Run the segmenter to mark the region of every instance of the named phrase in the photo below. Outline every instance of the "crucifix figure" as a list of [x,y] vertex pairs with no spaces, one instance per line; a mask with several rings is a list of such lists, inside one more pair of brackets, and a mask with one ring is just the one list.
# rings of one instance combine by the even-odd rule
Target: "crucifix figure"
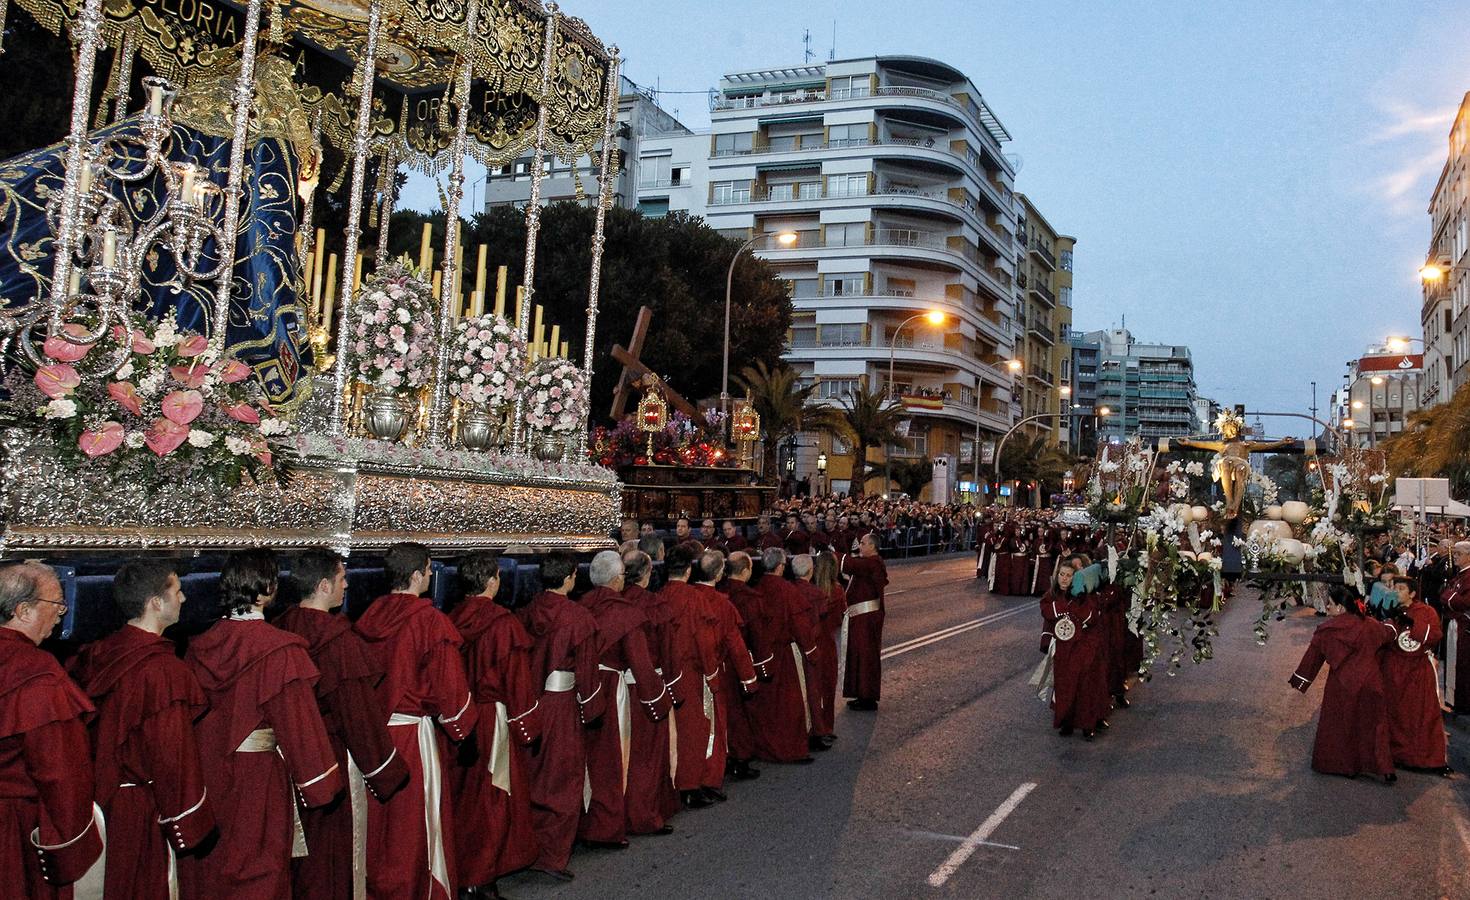
[[1244,423],[1234,411],[1225,411],[1217,419],[1215,425],[1221,436],[1220,440],[1179,439],[1171,441],[1173,445],[1215,452],[1212,476],[1220,485],[1225,498],[1225,519],[1230,520],[1237,518],[1251,472],[1249,457],[1252,452],[1267,452],[1291,446],[1296,442],[1291,438],[1267,442],[1254,442],[1241,439]]

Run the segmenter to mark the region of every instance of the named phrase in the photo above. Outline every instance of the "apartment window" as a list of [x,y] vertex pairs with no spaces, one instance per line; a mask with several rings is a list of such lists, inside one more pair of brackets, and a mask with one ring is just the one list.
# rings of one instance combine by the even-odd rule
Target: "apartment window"
[[750,203],[752,181],[746,179],[730,181],[714,182],[713,187],[712,201],[716,204]]
[[668,186],[672,183],[671,172],[671,157],[667,155],[653,156],[641,157],[639,161],[639,187],[661,187]]
[[825,379],[817,382],[815,394],[816,398],[822,400],[841,400],[851,394],[856,393],[858,386],[858,379]]
[[714,136],[714,150],[716,156],[746,154],[751,152],[753,144],[753,133],[745,132],[733,134],[720,134]]
[[809,348],[817,345],[817,327],[813,319],[807,318],[793,321],[791,332],[791,346],[795,348]]
[[818,297],[821,293],[821,279],[817,277],[807,277],[803,278],[795,278],[788,280],[790,295],[793,299],[806,299]]
[[862,295],[866,289],[866,273],[858,272],[856,273],[834,273],[825,275],[826,293],[830,296],[853,296]]
[[867,228],[866,223],[844,223],[826,225],[826,246],[832,247],[855,246],[862,246],[866,244]]
[[1061,306],[1071,308],[1071,304],[1072,287],[1060,287],[1057,292],[1058,301]]
[[845,125],[833,125],[828,128],[828,147],[843,147],[864,145],[868,143],[869,129],[868,124],[849,124]]
[[1073,251],[1069,250],[1062,250],[1059,256],[1059,265],[1062,270],[1069,271],[1073,271]]
[[820,330],[820,338],[823,346],[847,347],[862,346],[865,342],[865,327],[863,323],[824,324]]
[[833,175],[827,177],[827,196],[837,198],[867,196],[868,190],[869,176],[865,173],[849,173],[851,174]]
[[870,93],[870,78],[866,75],[846,76],[830,78],[831,98],[836,100],[868,97]]
[[797,149],[797,139],[796,135],[779,135],[770,137],[768,147],[772,152],[791,151]]
[[669,200],[666,198],[641,200],[638,203],[638,211],[647,218],[661,218],[667,216],[670,206]]

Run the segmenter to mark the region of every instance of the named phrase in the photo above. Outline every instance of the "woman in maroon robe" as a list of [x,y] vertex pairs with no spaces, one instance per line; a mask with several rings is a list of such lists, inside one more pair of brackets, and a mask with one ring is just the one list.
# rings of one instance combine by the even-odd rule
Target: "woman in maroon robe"
[[1354,777],[1363,773],[1382,775],[1388,783],[1396,780],[1390,746],[1390,729],[1379,659],[1380,651],[1396,637],[1393,626],[1365,616],[1365,608],[1356,597],[1346,597],[1345,608],[1338,594],[1330,604],[1331,615],[1316,630],[1297,669],[1287,683],[1304,694],[1325,662],[1330,667],[1313,749],[1312,768],[1318,772]]
[[453,774],[459,882],[486,897],[499,897],[493,882],[500,877],[535,863],[539,850],[531,815],[529,780],[523,764],[511,744],[539,752],[541,725],[538,710],[540,690],[531,678],[529,660],[532,640],[515,616],[493,600],[501,586],[498,554],[478,551],[461,560],[458,573],[470,593],[449,615],[464,640],[461,648],[469,684],[479,711],[473,741],[466,741]]
[[1050,589],[1041,601],[1044,625],[1043,646],[1049,641],[1055,641],[1053,709],[1054,715],[1053,727],[1059,729],[1062,736],[1070,736],[1075,728],[1082,731],[1084,739],[1091,740],[1099,726],[1106,725],[1105,718],[1111,706],[1107,688],[1107,666],[1105,640],[1095,592],[1075,595],[1071,593],[1075,572],[1070,565],[1063,564],[1059,567]]
[[1398,577],[1394,585],[1400,602],[1393,622],[1397,638],[1382,657],[1382,670],[1388,705],[1391,753],[1394,763],[1400,767],[1448,776],[1454,772],[1447,764],[1447,745],[1433,654],[1442,634],[1438,612],[1416,599],[1413,579]]
[[814,689],[821,699],[821,721],[814,724],[814,732],[822,742],[828,746],[835,742],[835,706],[838,676],[838,649],[842,624],[848,604],[846,591],[838,579],[838,564],[836,555],[829,551],[818,556],[815,561],[814,582],[827,598],[821,617],[822,636],[818,648],[818,679]]

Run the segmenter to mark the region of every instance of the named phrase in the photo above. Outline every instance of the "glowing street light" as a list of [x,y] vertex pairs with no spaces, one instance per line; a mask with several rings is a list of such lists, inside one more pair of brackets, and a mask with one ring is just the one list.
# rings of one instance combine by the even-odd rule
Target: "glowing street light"
[[1108,406],[1104,405],[1097,408],[1096,413],[1099,417],[1106,417],[1112,414],[1112,409]]
[[1427,282],[1437,282],[1443,279],[1446,273],[1444,267],[1434,263],[1427,263],[1419,269],[1419,274],[1422,281]]
[[1023,363],[1018,359],[1008,359],[1005,364],[1010,371],[1014,373],[1019,373],[1023,367]]

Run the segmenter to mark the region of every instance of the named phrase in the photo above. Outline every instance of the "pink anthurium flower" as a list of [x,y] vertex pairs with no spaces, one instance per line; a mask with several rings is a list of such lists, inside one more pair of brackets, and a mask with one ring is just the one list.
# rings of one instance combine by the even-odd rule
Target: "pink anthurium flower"
[[201,387],[209,371],[205,366],[196,365],[177,365],[170,367],[170,373],[173,379],[189,389],[195,389]]
[[208,349],[208,340],[202,335],[193,335],[177,344],[176,353],[183,358],[192,358],[202,354]]
[[160,457],[166,456],[180,446],[187,440],[189,429],[187,425],[178,423],[165,418],[161,418],[154,421],[145,432],[145,442],[149,449]]
[[[46,339],[43,345],[43,352],[52,359],[65,363],[70,363],[78,361],[85,357],[93,346],[91,342],[79,344],[58,336],[53,336]],[[87,333],[87,329],[79,324],[75,323],[66,323],[62,330],[73,337],[84,337]]]
[[124,409],[136,416],[142,416],[142,408],[141,399],[132,383],[125,381],[116,381],[108,384],[107,390],[110,397]]
[[86,430],[80,435],[78,444],[83,453],[90,458],[94,458],[109,454],[118,448],[124,440],[125,430],[122,424],[111,421],[104,423],[95,430]]
[[248,403],[242,402],[222,407],[225,413],[231,418],[237,421],[249,424],[259,424],[260,418],[258,411]]
[[269,467],[272,465],[273,457],[268,445],[262,443],[257,451],[255,455],[262,465]]
[[68,395],[80,385],[80,375],[70,364],[58,363],[41,367],[37,371],[34,377],[34,382],[40,391],[49,398],[57,399]]
[[186,426],[197,418],[203,410],[203,397],[196,391],[190,390],[172,392],[164,397],[161,405],[163,414],[165,418],[177,424]]
[[[142,355],[149,355],[156,351],[156,347],[144,334],[141,330],[133,330],[132,352]],[[124,329],[122,325],[113,326],[112,333],[113,339],[120,343],[124,340]]]
[[250,377],[252,371],[250,367],[237,359],[232,358],[224,362],[219,370],[220,378],[223,383],[237,383],[245,380]]

